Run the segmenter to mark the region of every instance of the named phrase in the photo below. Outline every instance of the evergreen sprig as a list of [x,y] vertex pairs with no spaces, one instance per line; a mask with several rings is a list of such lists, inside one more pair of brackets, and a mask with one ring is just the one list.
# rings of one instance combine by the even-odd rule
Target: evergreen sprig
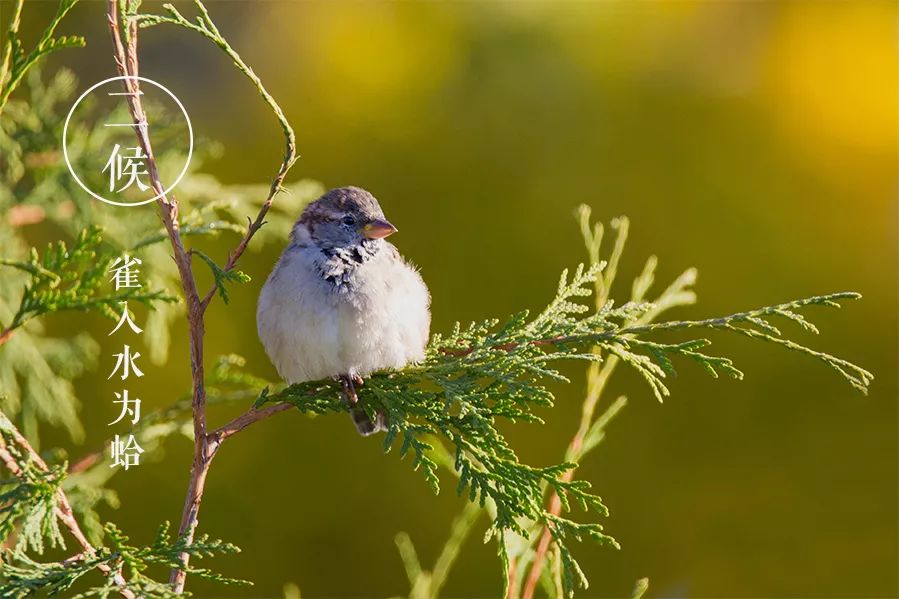
[[[115,559],[107,553],[88,556],[80,556],[60,562],[40,562],[33,559],[20,549],[11,551],[7,550],[2,553],[3,565],[0,575],[0,596],[4,599],[24,599],[39,593],[45,596],[54,597],[70,590],[73,585],[85,575],[98,570],[101,566],[110,564]],[[97,588],[93,594],[79,596],[110,597],[118,592],[111,578],[107,584]]]
[[3,46],[3,54],[0,60],[0,113],[13,90],[17,87],[31,67],[44,57],[63,48],[82,47],[86,44],[84,37],[74,35],[54,37],[56,29],[67,14],[79,0],[60,0],[56,14],[45,29],[36,45],[31,51],[26,53],[23,42],[18,38],[18,32],[24,0],[15,0],[12,10],[12,15],[8,24],[6,39]]
[[9,444],[10,452],[19,462],[17,475],[0,481],[0,538],[7,539],[13,532],[17,532],[16,548],[24,552],[30,549],[42,555],[45,548],[45,540],[53,547],[65,548],[65,542],[60,529],[56,510],[57,506],[57,494],[66,469],[63,464],[47,470],[38,467],[33,461],[17,452],[14,445]]
[[[774,317],[779,317],[798,324],[803,331],[819,334],[817,327],[798,311],[810,306],[819,306],[837,308],[841,307],[840,301],[861,299],[861,294],[853,292],[840,292],[797,300],[738,313],[723,317],[692,321],[669,321],[626,328],[621,333],[632,335],[642,335],[666,331],[674,331],[698,328],[731,332],[779,345],[787,349],[813,357],[837,372],[859,391],[866,394],[874,377],[872,373],[844,359],[808,347],[784,337],[781,331],[769,321]],[[714,373],[714,367],[718,366],[736,378],[742,378],[742,373],[734,368],[730,362],[690,352],[685,353]],[[678,353],[676,346],[663,344],[659,351],[665,353]]]
[[[454,468],[459,476],[457,491],[483,506],[490,504],[496,515],[486,537],[497,539],[501,559],[506,555],[502,537],[509,532],[526,537],[525,522],[539,523],[550,532],[562,565],[564,594],[571,595],[576,587],[588,584],[569,547],[570,541],[586,539],[618,547],[614,539],[603,533],[599,523],[582,523],[549,512],[544,504],[546,487],[557,493],[567,513],[572,502],[602,517],[608,512],[587,481],[568,480],[565,474],[577,466],[573,461],[538,468],[521,463],[496,425],[502,421],[543,422],[533,408],[553,406],[553,395],[546,386],[546,381],[568,381],[553,364],[570,359],[597,361],[603,354],[616,357],[639,373],[659,400],[671,394],[664,381],[674,371],[674,358],[687,358],[717,378],[719,371],[739,379],[743,375],[729,359],[702,352],[711,342],[701,337],[675,343],[662,343],[642,338],[661,331],[687,331],[698,328],[731,331],[780,344],[789,349],[814,356],[837,370],[857,389],[865,391],[873,375],[851,363],[784,338],[764,319],[778,315],[800,323],[806,331],[814,328],[798,311],[812,305],[836,307],[840,300],[859,298],[858,294],[839,293],[799,300],[713,319],[642,324],[646,315],[660,308],[651,302],[629,302],[616,308],[610,299],[593,314],[580,300],[590,296],[605,263],[597,263],[591,268],[578,267],[571,277],[564,271],[552,302],[533,319],[525,311],[512,316],[500,326],[497,319],[456,327],[448,336],[434,335],[423,362],[397,371],[378,372],[368,379],[359,394],[361,406],[372,416],[379,410],[387,415],[389,424],[383,447],[388,452],[400,438],[400,457],[412,452],[412,462],[435,492],[439,491],[439,480],[430,437],[445,439],[454,449]],[[340,397],[340,386],[332,380],[297,384],[275,393],[262,392],[256,404],[287,401],[306,413],[342,412],[348,409]]]
[[203,252],[192,248],[191,253],[200,257],[209,267],[214,279],[214,285],[225,304],[229,303],[230,297],[225,284],[231,282],[242,283],[248,283],[251,279],[247,274],[237,269],[226,270],[217,264],[213,259]]
[[[229,543],[202,535],[190,544],[184,539],[171,540],[169,523],[165,522],[160,526],[154,542],[147,546],[133,546],[128,538],[115,524],[107,523],[105,529],[110,543],[87,555],[80,554],[66,560],[54,562],[39,562],[29,557],[22,546],[3,552],[3,566],[0,570],[0,598],[19,599],[31,596],[38,591],[48,596],[56,596],[71,589],[74,584],[88,573],[97,572],[105,578],[102,584],[95,585],[76,595],[80,599],[91,597],[107,598],[128,591],[143,599],[169,599],[191,595],[190,593],[176,594],[168,582],[160,582],[146,575],[146,570],[153,565],[172,567],[180,563],[179,556],[183,553],[200,558],[239,552],[239,548]],[[248,581],[226,577],[205,568],[190,567],[189,573],[222,584],[253,584]],[[115,574],[124,575],[125,584],[115,578]],[[109,574],[101,573],[105,566]]]
[[15,268],[29,274],[30,278],[25,285],[19,307],[5,331],[12,331],[20,327],[32,318],[50,313],[71,310],[84,310],[95,309],[114,321],[121,315],[120,303],[133,300],[152,308],[154,302],[175,302],[176,298],[161,290],[144,291],[144,287],[130,287],[109,293],[108,270],[116,256],[108,248],[104,248],[100,228],[91,226],[79,234],[70,248],[62,241],[49,245],[41,257],[33,247],[27,261],[0,259],[0,265]]
[[[106,523],[106,532],[112,542],[112,550],[119,558],[127,571],[128,581],[148,581],[147,577],[142,573],[151,565],[160,565],[167,568],[180,567],[180,556],[185,553],[197,558],[211,557],[219,555],[239,553],[240,549],[233,544],[211,538],[206,533],[189,542],[181,536],[172,540],[169,522],[164,522],[159,526],[156,537],[151,545],[142,547],[131,545],[128,537],[112,523]],[[237,584],[252,585],[249,581],[227,577],[205,568],[189,567],[189,573],[213,581],[224,584]]]
[[[49,465],[37,464],[27,452],[21,450],[17,444],[21,438],[5,416],[0,415],[4,463],[12,478],[0,481],[0,536],[7,548],[3,551],[0,572],[0,598],[25,598],[37,592],[53,597],[67,591],[86,574],[96,571],[104,577],[104,582],[81,593],[77,597],[108,597],[130,591],[137,597],[164,599],[176,596],[171,586],[148,577],[145,572],[152,564],[171,568],[180,564],[180,556],[186,554],[199,558],[240,552],[236,546],[203,534],[190,543],[184,538],[172,539],[168,521],[161,525],[153,542],[146,546],[135,546],[114,523],[106,523],[104,528],[109,544],[61,561],[39,562],[28,555],[29,550],[43,554],[46,542],[62,549],[66,547],[60,527],[60,491],[66,472],[66,464]],[[206,568],[190,567],[190,574],[224,584],[253,584],[246,581],[227,577]]]

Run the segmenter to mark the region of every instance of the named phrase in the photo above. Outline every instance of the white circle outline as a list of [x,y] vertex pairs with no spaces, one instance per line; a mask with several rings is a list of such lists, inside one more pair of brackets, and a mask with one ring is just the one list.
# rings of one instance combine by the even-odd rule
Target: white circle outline
[[[180,100],[166,87],[150,79],[138,76],[118,76],[106,79],[95,84],[89,88],[75,101],[66,118],[63,131],[63,148],[64,158],[71,175],[79,185],[92,196],[108,204],[127,207],[132,206],[140,206],[154,201],[167,194],[179,183],[186,173],[191,160],[194,140],[191,122],[186,110]],[[160,194],[141,202],[118,202],[104,198],[92,191],[80,180],[70,162],[67,149],[67,131],[70,120],[76,108],[87,95],[97,88],[109,82],[129,79],[134,79],[154,85],[167,93],[176,103],[184,115],[187,123],[189,136],[189,148],[186,162],[184,167],[173,183]]]

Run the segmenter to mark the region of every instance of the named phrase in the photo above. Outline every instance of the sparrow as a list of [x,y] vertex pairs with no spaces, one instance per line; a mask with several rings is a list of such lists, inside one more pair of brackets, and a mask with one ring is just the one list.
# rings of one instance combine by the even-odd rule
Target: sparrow
[[363,436],[387,429],[386,415],[379,412],[374,420],[358,405],[357,387],[363,384],[364,377],[377,370],[401,367],[424,359],[430,324],[430,294],[419,272],[402,257],[396,247],[384,239],[398,231],[386,218],[378,202],[372,194],[358,187],[341,187],[329,191],[306,207],[291,230],[289,242],[261,290],[257,308],[257,332],[267,354],[283,379],[289,384],[326,378],[339,379],[355,426]]

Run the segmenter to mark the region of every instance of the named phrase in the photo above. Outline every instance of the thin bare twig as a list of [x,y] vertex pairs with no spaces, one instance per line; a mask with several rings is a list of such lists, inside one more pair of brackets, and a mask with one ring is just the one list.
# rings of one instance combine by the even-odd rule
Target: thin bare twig
[[213,431],[209,436],[211,442],[220,443],[231,436],[243,430],[252,424],[273,415],[290,409],[294,407],[292,404],[286,403],[275,404],[261,409],[252,408],[237,418]]
[[[594,424],[594,418],[597,405],[609,379],[620,361],[617,356],[610,354],[603,361],[590,364],[587,371],[587,387],[578,427],[566,450],[565,459],[570,462],[579,462],[587,450],[583,445],[594,426],[601,426],[616,414],[626,402],[623,396],[608,407]],[[661,313],[670,308],[695,302],[695,297],[688,289],[695,279],[695,270],[688,269],[666,288],[653,304],[651,308],[635,320],[624,323],[618,334],[640,334]],[[625,217],[621,217],[612,222],[617,234],[608,260],[594,284],[595,310],[599,312],[608,301],[628,236],[629,222]],[[590,208],[583,204],[578,211],[578,218],[591,265],[601,264],[600,251],[605,230],[600,222],[590,224]],[[522,599],[531,599],[535,593],[553,536],[548,529],[542,526],[540,536],[531,564]],[[656,260],[652,255],[632,286],[631,302],[642,303],[654,280]],[[562,504],[557,493],[551,493],[548,510],[554,516],[561,514]],[[563,480],[570,481],[576,471],[572,468],[563,474]],[[594,347],[593,352],[599,354],[600,348]]]
[[[587,394],[582,407],[582,413],[578,428],[566,451],[566,461],[575,461],[580,457],[586,437],[592,424],[596,406],[608,379],[616,367],[618,360],[615,356],[609,356],[601,366],[597,363],[593,363],[589,366],[587,379],[588,385]],[[549,529],[544,527],[539,540],[521,599],[532,599],[540,579],[541,573],[552,538]],[[562,503],[558,494],[554,492],[551,496],[549,504],[549,513],[557,517],[561,513]],[[571,482],[576,469],[572,468],[564,473],[561,478],[565,482]]]
[[[247,232],[230,255],[223,269],[226,273],[233,269],[254,235],[265,223],[264,219],[277,193],[284,190],[283,182],[288,172],[297,159],[296,140],[295,133],[281,108],[265,87],[258,76],[221,34],[201,0],[193,0],[199,14],[195,22],[187,19],[173,5],[164,5],[165,10],[172,16],[143,14],[133,15],[129,24],[147,26],[162,23],[171,23],[194,31],[205,37],[225,52],[235,65],[253,84],[263,99],[273,111],[285,136],[285,152],[280,166],[270,186],[269,192],[254,220],[249,219]],[[213,285],[201,300],[204,311],[213,297],[217,288]]]
[[506,573],[507,579],[507,585],[508,589],[506,597],[503,599],[515,599],[518,597],[517,578],[518,562],[517,558],[510,556],[508,569]]

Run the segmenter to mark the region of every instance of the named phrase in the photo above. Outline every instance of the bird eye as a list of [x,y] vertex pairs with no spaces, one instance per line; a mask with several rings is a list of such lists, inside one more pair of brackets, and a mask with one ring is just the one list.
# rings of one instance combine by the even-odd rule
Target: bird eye
[[350,215],[346,215],[342,220],[343,223],[347,225],[352,225],[356,222],[354,217]]

